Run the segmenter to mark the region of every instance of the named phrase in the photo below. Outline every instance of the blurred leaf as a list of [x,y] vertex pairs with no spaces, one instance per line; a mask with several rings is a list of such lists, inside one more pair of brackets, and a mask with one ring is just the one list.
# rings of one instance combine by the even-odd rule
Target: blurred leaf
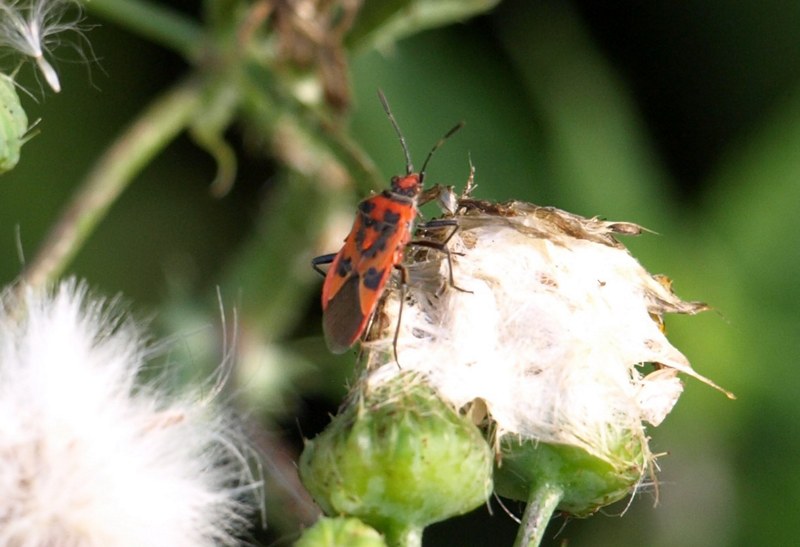
[[353,28],[348,35],[347,42],[353,49],[384,48],[397,41],[425,30],[459,22],[491,9],[498,4],[500,0],[383,0],[364,2]]
[[670,202],[664,191],[664,175],[654,156],[649,139],[622,82],[599,52],[576,15],[566,4],[537,1],[524,4],[515,4],[515,10],[498,10],[499,34],[520,75],[545,128],[546,150],[550,170],[556,179],[562,198],[557,205],[588,216],[595,215],[638,222],[658,231],[668,231]]
[[264,211],[262,224],[234,261],[228,265],[223,293],[226,298],[235,297],[239,303],[243,327],[257,332],[257,336],[265,341],[276,341],[293,329],[305,310],[304,302],[315,279],[310,263],[311,258],[309,250],[316,239],[320,227],[315,219],[324,218],[330,204],[324,189],[298,174],[291,173],[275,188],[268,210]]
[[235,153],[232,147],[225,139],[224,133],[231,123],[236,111],[240,97],[236,87],[228,80],[223,82],[217,81],[215,86],[209,86],[205,98],[206,106],[203,110],[202,115],[195,117],[190,128],[190,134],[197,145],[202,148],[214,158],[217,168],[217,173],[211,185],[211,193],[216,197],[221,197],[228,193],[235,180],[237,169],[237,161]]
[[738,272],[749,288],[765,298],[761,303],[795,311],[800,307],[800,292],[797,280],[800,276],[800,255],[797,244],[800,191],[800,95],[795,92],[788,95],[790,99],[776,107],[755,132],[732,147],[712,179],[712,191],[706,200],[717,234],[729,243],[729,250],[734,256]]
[[352,121],[353,133],[382,170],[384,188],[390,176],[403,171],[403,155],[399,144],[377,98],[376,89],[383,89],[409,145],[415,164],[419,165],[434,142],[458,121],[466,121],[465,127],[449,139],[428,166],[428,181],[463,188],[469,173],[469,160],[476,166],[477,196],[504,199],[514,198],[546,201],[548,178],[542,168],[541,140],[536,118],[531,111],[508,63],[497,61],[504,56],[490,37],[464,28],[420,35],[399,43],[391,56],[386,57],[374,52],[356,57],[353,62],[353,80],[357,101]]

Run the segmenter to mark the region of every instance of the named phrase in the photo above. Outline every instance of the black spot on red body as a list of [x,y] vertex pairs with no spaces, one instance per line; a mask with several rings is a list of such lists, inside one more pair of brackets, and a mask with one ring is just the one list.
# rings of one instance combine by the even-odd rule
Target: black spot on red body
[[392,225],[396,225],[399,221],[402,216],[398,213],[394,212],[390,210],[385,211],[383,221],[388,224]]
[[375,207],[375,202],[371,199],[366,199],[359,204],[358,208],[361,213],[368,215],[373,211]]
[[397,229],[396,225],[379,222],[372,228],[379,233],[378,235],[374,240],[372,244],[367,248],[361,249],[361,253],[364,258],[374,258],[380,253],[386,252],[387,246],[387,241],[396,233]]
[[380,286],[384,276],[386,269],[381,269],[379,270],[374,267],[370,267],[363,275],[363,284],[367,289],[372,290],[377,290]]
[[[359,211],[359,216],[361,221],[362,227],[370,228],[378,221],[373,217],[373,213],[377,206],[375,197],[372,197],[361,202],[358,207]],[[363,228],[359,228],[360,232]]]
[[362,224],[357,230],[355,236],[355,245],[358,252],[360,253],[363,251],[364,243],[366,235],[366,228]]
[[352,270],[352,261],[351,257],[344,257],[339,260],[336,271],[336,274],[341,277],[345,277],[349,275]]

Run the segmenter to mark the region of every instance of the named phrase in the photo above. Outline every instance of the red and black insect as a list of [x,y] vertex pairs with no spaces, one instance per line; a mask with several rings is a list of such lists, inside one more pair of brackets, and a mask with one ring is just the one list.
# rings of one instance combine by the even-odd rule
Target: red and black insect
[[[323,328],[328,347],[334,353],[343,353],[360,338],[376,308],[394,267],[401,270],[403,285],[408,279],[402,263],[404,249],[410,242],[428,162],[444,141],[464,125],[459,123],[444,135],[432,148],[419,172],[415,172],[405,140],[383,94],[379,91],[381,103],[400,140],[406,159],[406,175],[391,177],[391,188],[367,198],[359,203],[356,218],[342,248],[338,253],[319,256],[312,260],[312,266],[325,277],[322,292]],[[324,264],[331,264],[326,273],[319,266]],[[426,192],[424,199],[435,197]]]

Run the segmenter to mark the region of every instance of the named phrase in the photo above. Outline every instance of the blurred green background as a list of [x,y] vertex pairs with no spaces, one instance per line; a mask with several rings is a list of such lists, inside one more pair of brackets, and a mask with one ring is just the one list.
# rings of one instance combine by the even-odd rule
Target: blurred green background
[[[734,402],[690,378],[678,406],[661,427],[651,430],[653,452],[660,453],[658,478],[626,508],[623,502],[587,520],[555,520],[548,535],[552,545],[789,545],[800,532],[800,475],[793,466],[800,457],[800,376],[792,359],[800,353],[800,245],[797,240],[800,180],[800,4],[783,2],[618,2],[614,4],[510,0],[478,18],[414,34],[379,51],[366,46],[347,52],[352,104],[342,117],[343,130],[371,157],[384,179],[404,169],[402,152],[375,94],[383,88],[418,163],[445,130],[461,119],[468,125],[438,152],[428,171],[428,181],[462,186],[474,162],[479,198],[527,200],[584,215],[636,222],[656,232],[624,241],[651,272],[669,274],[680,297],[709,302],[715,309],[700,316],[666,318],[671,339],[700,372],[738,395]],[[220,287],[224,307],[240,309],[242,367],[234,399],[253,423],[267,457],[268,530],[254,532],[264,544],[287,545],[313,513],[292,482],[292,463],[303,441],[321,429],[340,402],[353,357],[331,358],[321,342],[318,303],[320,281],[307,264],[313,255],[333,251],[349,227],[346,215],[365,188],[307,184],[285,169],[279,153],[281,134],[259,127],[252,117],[224,134],[237,150],[240,171],[229,195],[216,199],[208,193],[216,164],[183,135],[154,160],[116,202],[68,269],[105,295],[123,294],[138,315],[151,318],[162,335],[181,336],[180,350],[187,350],[190,377],[219,358],[216,287]],[[92,164],[119,133],[155,96],[191,70],[180,56],[142,38],[123,24],[94,16],[90,8],[87,21],[96,62],[58,62],[63,92],[40,94],[28,66],[19,77],[35,97],[22,97],[30,119],[41,118],[38,135],[24,146],[19,167],[0,178],[0,274],[4,286],[21,272],[17,238],[28,260]],[[428,529],[425,545],[511,545],[517,526],[495,499],[489,507]],[[199,4],[175,1],[171,8],[199,18]],[[523,507],[507,502],[507,509],[519,517]]]

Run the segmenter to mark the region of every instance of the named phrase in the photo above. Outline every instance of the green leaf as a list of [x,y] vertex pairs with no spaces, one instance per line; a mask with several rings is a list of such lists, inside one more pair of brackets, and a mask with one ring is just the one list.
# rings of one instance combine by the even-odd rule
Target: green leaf
[[348,45],[354,49],[383,48],[401,39],[425,30],[443,26],[462,21],[491,9],[498,4],[499,0],[383,0],[364,3],[353,28],[347,38]]

